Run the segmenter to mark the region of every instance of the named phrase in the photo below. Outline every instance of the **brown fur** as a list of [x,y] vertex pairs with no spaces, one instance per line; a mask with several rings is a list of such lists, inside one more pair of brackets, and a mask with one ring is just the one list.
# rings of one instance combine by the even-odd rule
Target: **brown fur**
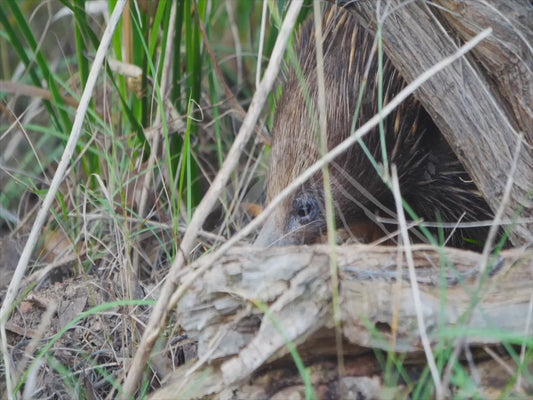
[[[403,197],[425,221],[464,222],[490,218],[490,211],[454,154],[428,115],[412,95],[384,121],[385,135],[389,162],[397,165]],[[328,148],[334,147],[350,135],[359,95],[364,85],[365,71],[370,63],[362,104],[356,124],[356,129],[378,112],[378,55],[373,49],[374,38],[356,23],[355,19],[342,9],[332,6],[323,16],[324,44],[324,74],[326,93]],[[309,108],[317,108],[318,85],[317,80],[315,38],[312,21],[307,21],[297,45],[298,57],[305,81],[303,85],[294,68],[289,66],[282,96],[276,108],[267,192],[267,202],[273,198],[307,168],[320,158],[316,118]],[[338,226],[348,228],[376,220],[376,215],[394,219],[394,205],[392,195],[359,145],[355,145],[331,164],[332,186]],[[259,244],[313,243],[325,232],[322,174],[318,174],[284,202],[264,228],[258,239]],[[385,55],[383,61],[383,94],[385,103],[399,92],[406,84]],[[379,128],[374,128],[363,140],[377,162],[382,162]],[[483,242],[486,234],[484,229],[457,230],[452,237],[452,244],[465,246],[464,236]],[[379,225],[382,231],[395,229],[394,225]],[[361,239],[368,235],[357,230],[357,236]],[[308,86],[309,99],[301,88]],[[315,212],[314,205],[318,205],[321,212]]]

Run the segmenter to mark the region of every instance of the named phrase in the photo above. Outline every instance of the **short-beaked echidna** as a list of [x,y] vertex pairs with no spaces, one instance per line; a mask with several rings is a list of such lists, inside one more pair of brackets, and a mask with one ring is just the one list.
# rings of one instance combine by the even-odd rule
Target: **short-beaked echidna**
[[[427,221],[451,223],[490,220],[492,214],[476,187],[428,114],[414,96],[410,97],[383,122],[389,165],[393,163],[397,166],[402,196],[421,219]],[[351,14],[339,7],[331,6],[323,13],[323,51],[328,143],[328,149],[333,148],[378,112],[378,58],[373,36],[359,25]],[[320,157],[316,118],[308,109],[318,109],[317,100],[318,93],[315,34],[312,20],[304,24],[297,45],[298,60],[305,80],[300,80],[293,65],[288,67],[281,97],[278,102],[274,122],[267,190],[267,203]],[[392,192],[383,182],[370,159],[360,145],[356,144],[331,164],[332,188],[337,227],[345,228],[362,241],[375,240],[377,231],[382,235],[397,228],[395,224],[385,224],[379,221],[396,218]],[[317,242],[326,230],[322,174],[318,173],[291,196],[271,215],[255,243],[263,246],[311,243]],[[442,231],[449,238],[447,245],[475,248],[482,245],[487,233],[487,228],[448,229]],[[405,86],[405,82],[385,54],[382,61],[382,91],[384,105]],[[379,128],[377,126],[362,139],[372,157],[381,165],[383,160]],[[364,90],[358,113],[355,117],[361,89]]]

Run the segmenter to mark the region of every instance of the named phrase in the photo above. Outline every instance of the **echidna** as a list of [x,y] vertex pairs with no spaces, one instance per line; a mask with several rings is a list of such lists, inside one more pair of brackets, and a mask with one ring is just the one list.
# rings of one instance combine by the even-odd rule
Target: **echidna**
[[[443,222],[447,223],[490,220],[492,213],[461,164],[428,114],[414,96],[410,97],[387,118],[383,123],[389,164],[396,163],[403,198],[423,221]],[[355,115],[355,129],[378,112],[378,59],[373,36],[362,28],[348,12],[338,7],[330,6],[323,15],[324,74],[326,93],[328,148],[333,148],[351,134]],[[298,58],[308,91],[306,95],[294,67],[288,66],[282,95],[278,103],[274,124],[267,189],[267,203],[320,157],[316,125],[308,107],[309,102],[317,109],[318,90],[315,39],[312,20],[304,24],[297,45]],[[395,210],[393,196],[389,188],[384,184],[365,151],[357,143],[330,165],[337,227],[347,229],[362,242],[376,238],[376,230],[382,235],[395,229],[397,225],[380,223],[384,219],[395,219]],[[266,223],[255,243],[261,246],[316,243],[326,230],[322,175],[317,174],[279,207]],[[482,245],[487,233],[487,228],[444,229],[445,236],[451,234],[446,244],[470,248]],[[394,97],[405,85],[405,81],[384,54],[382,67],[383,103]],[[383,163],[379,128],[375,128],[362,140],[377,163]],[[358,115],[355,114],[361,90],[364,90]],[[363,82],[368,63],[370,63],[365,86]]]

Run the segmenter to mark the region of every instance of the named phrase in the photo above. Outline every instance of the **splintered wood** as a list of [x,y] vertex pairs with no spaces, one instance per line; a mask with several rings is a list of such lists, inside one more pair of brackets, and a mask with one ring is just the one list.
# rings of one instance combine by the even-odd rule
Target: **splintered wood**
[[[412,290],[402,248],[363,245],[337,247],[340,285],[338,301],[341,307],[344,369],[342,379],[338,376],[332,293],[329,264],[330,247],[324,246],[279,248],[263,250],[244,248],[233,249],[197,281],[177,306],[176,320],[190,337],[198,340],[198,357],[196,361],[183,366],[167,379],[166,386],[153,395],[152,399],[168,398],[171,394],[180,398],[284,398],[292,393],[306,393],[291,354],[289,343],[295,344],[299,355],[310,370],[310,378],[317,393],[334,393],[337,398],[350,398],[350,394],[367,392],[364,398],[382,398],[387,390],[394,396],[406,392],[406,386],[383,388],[379,365],[373,355],[373,349],[403,353],[412,371],[415,365],[425,366],[425,361],[420,343]],[[464,348],[475,349],[481,360],[478,371],[490,390],[491,382],[501,382],[502,376],[512,378],[482,349],[498,342],[502,336],[527,337],[533,335],[533,324],[530,320],[533,283],[533,251],[516,249],[503,252],[491,260],[486,269],[480,267],[481,255],[467,251],[418,245],[413,253],[427,333],[434,345],[438,343],[451,346],[459,340]],[[482,365],[492,363],[489,369]]]

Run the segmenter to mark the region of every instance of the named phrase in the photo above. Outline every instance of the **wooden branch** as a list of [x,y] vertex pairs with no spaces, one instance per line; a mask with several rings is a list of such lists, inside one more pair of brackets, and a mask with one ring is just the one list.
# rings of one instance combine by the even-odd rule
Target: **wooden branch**
[[[198,340],[198,362],[195,367],[185,366],[167,380],[173,394],[179,393],[188,385],[195,386],[195,396],[219,395],[225,390],[243,390],[253,377],[258,378],[265,369],[287,368],[287,362],[295,370],[292,361],[287,361],[288,341],[295,343],[302,358],[319,369],[336,358],[329,263],[330,248],[326,246],[265,249],[238,248],[231,251],[198,280],[178,305],[176,319],[190,337]],[[499,342],[494,332],[503,332],[516,340],[533,334],[533,327],[529,327],[530,333],[525,332],[527,315],[533,287],[533,251],[516,249],[504,252],[497,256],[487,268],[491,276],[480,277],[481,254],[455,249],[439,249],[424,245],[417,245],[414,254],[428,334],[433,343],[452,343],[460,338],[468,346],[480,346]],[[367,357],[373,348],[405,352],[412,361],[425,364],[419,340],[415,313],[402,250],[395,247],[378,247],[367,245],[352,245],[337,248],[340,274],[340,299],[347,370],[359,369],[352,377],[375,373],[378,366]],[[167,388],[152,398],[162,398],[170,393]],[[207,386],[196,381],[210,375]],[[265,316],[258,305],[268,306],[269,312]],[[394,328],[394,313],[398,313],[398,326]],[[257,383],[264,391],[268,385]]]
[[[408,83],[457,49],[456,40],[443,26],[439,18],[457,30],[460,38],[467,39],[489,26],[493,27],[493,38],[481,44],[475,53],[481,64],[472,56],[455,63],[422,86],[416,94],[460,159],[493,210],[499,207],[511,166],[520,130],[526,139],[521,148],[510,203],[505,211],[505,218],[514,219],[516,211],[521,210],[520,218],[529,218],[533,216],[531,201],[533,174],[533,123],[533,116],[532,31],[533,11],[525,0],[511,0],[505,3],[494,0],[456,2],[452,0],[437,1],[445,10],[434,7],[430,8],[426,2],[407,2],[398,0],[390,2],[395,6],[387,9],[388,14],[383,22],[383,40],[385,51]],[[358,1],[345,1],[348,10],[354,13],[364,26],[376,32],[376,2]],[[515,227],[512,237],[514,245],[531,242],[533,225],[524,223]],[[383,13],[388,2],[380,2]]]
[[435,2],[443,8],[437,11],[441,17],[453,30],[454,34],[464,41],[468,40],[484,29],[489,26],[493,28],[493,35],[472,51],[490,80],[489,84],[498,98],[505,102],[505,109],[508,115],[512,116],[518,130],[524,133],[527,143],[533,144],[533,9],[528,1],[524,0],[496,1],[483,1],[475,0],[458,2],[454,0],[439,0]]

